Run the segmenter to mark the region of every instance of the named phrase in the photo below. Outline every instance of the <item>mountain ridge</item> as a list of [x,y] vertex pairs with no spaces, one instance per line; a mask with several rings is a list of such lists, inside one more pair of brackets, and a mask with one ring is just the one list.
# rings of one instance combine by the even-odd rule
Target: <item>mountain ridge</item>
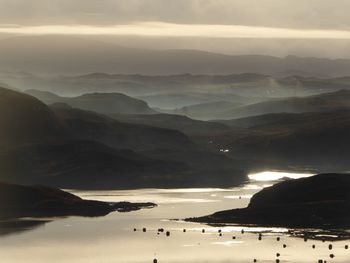
[[239,73],[246,72],[273,73],[297,69],[308,72],[311,67],[318,75],[330,75],[334,76],[345,75],[350,75],[350,60],[344,59],[304,58],[293,56],[287,56],[283,58],[260,55],[228,55],[196,50],[151,50],[122,47],[117,45],[85,38],[79,38],[67,36],[39,36],[31,37],[22,36],[7,39],[0,41],[0,55],[2,59],[0,67],[4,68],[44,73],[65,73],[69,74],[94,72],[98,71],[107,72],[113,71],[123,73],[163,74],[200,73],[204,74],[223,73]]

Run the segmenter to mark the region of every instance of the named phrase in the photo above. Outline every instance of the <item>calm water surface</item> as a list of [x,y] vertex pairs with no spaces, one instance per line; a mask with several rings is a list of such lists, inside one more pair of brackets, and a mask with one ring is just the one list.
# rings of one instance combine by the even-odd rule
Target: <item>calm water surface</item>
[[[125,191],[71,191],[84,198],[107,201],[150,201],[159,204],[156,208],[127,213],[113,213],[105,217],[93,218],[72,217],[56,219],[33,228],[21,229],[26,231],[8,233],[9,229],[0,232],[0,263],[24,262],[29,263],[67,262],[90,263],[128,262],[132,263],[151,262],[157,257],[159,263],[232,262],[242,263],[251,262],[256,259],[260,262],[276,262],[276,253],[280,253],[280,262],[318,262],[319,258],[330,262],[350,262],[350,251],[343,248],[350,241],[343,241],[333,242],[333,248],[330,252],[327,247],[331,242],[309,241],[289,236],[286,229],[245,228],[245,234],[240,233],[243,227],[237,226],[230,226],[218,228],[200,224],[168,220],[172,219],[206,215],[220,210],[244,207],[248,205],[250,197],[255,193],[274,182],[267,180],[265,175],[264,179],[252,181],[240,187],[229,189],[176,189],[172,190],[154,189],[148,189]],[[164,233],[157,234],[157,228],[163,228],[171,233],[168,238]],[[259,241],[256,231],[263,231],[263,239]],[[222,229],[223,235],[218,234],[218,229]],[[144,227],[148,228],[146,233],[141,231]],[[328,256],[332,253],[336,256],[332,259]],[[276,241],[277,236],[281,238],[280,242]],[[283,249],[283,243],[288,246]],[[314,243],[316,248],[311,248]],[[201,229],[205,229],[204,235]],[[187,230],[184,234],[183,229]]]

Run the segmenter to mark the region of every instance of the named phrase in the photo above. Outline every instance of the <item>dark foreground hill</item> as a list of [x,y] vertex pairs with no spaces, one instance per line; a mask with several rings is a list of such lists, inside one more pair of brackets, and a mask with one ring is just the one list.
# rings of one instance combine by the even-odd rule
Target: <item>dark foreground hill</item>
[[0,88],[0,145],[17,145],[30,142],[36,142],[50,140],[54,138],[56,139],[62,136],[62,127],[55,115],[46,105],[37,99],[31,96],[7,89]]
[[84,200],[79,197],[64,191],[52,188],[41,186],[26,186],[4,183],[0,183],[0,218],[4,219],[26,217],[45,217],[68,216],[102,216],[114,211],[126,211],[135,210],[148,207],[153,207],[156,205],[152,203],[126,203],[128,202],[112,203],[102,202],[98,201]]
[[313,177],[294,180],[285,181],[264,189],[253,196],[249,205],[247,208],[230,210],[218,212],[208,216],[197,218],[187,219],[190,221],[210,223],[225,223],[244,224],[264,226],[275,226],[305,228],[345,228],[350,226],[350,174],[322,174]]
[[101,143],[90,141],[68,141],[48,144],[32,144],[10,148],[0,148],[0,168],[2,181],[29,185],[34,184],[42,184],[55,187],[70,189],[115,189],[149,187],[168,187],[173,184],[179,186],[186,184],[189,180],[182,174],[189,170],[187,165],[181,162],[161,161],[147,157],[129,150],[119,150],[108,147]]

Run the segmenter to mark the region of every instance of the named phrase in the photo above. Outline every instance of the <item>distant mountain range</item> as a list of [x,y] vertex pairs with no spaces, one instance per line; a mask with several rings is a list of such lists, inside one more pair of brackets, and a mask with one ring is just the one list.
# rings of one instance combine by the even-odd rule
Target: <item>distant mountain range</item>
[[[222,133],[230,128],[224,124],[195,120],[191,119],[185,116],[172,114],[161,114],[152,109],[145,102],[122,94],[114,93],[103,93],[85,94],[81,96],[72,98],[62,97],[50,92],[35,90],[27,90],[25,93],[37,98],[49,105],[56,115],[69,120],[77,120],[89,122],[94,125],[97,130],[97,123],[104,123],[99,127],[102,133],[107,124],[114,127],[115,131],[121,131],[126,129],[127,123],[140,125],[132,127],[141,132],[145,129],[145,125],[155,127],[174,130],[178,130],[188,135],[194,136],[197,135]],[[112,121],[105,116],[96,113],[103,113],[116,120],[123,122],[123,123]],[[119,148],[128,141],[124,136],[124,142],[118,141]],[[84,132],[77,131],[77,136],[84,136]],[[106,133],[103,137],[106,138],[116,136],[117,132],[109,137]],[[158,135],[160,143],[162,136]],[[150,140],[150,143],[159,144]],[[141,148],[144,143],[140,143]],[[108,143],[113,143],[109,140]]]
[[[149,113],[153,111],[168,113],[183,114],[193,118],[208,119],[217,118],[212,112],[211,116],[203,114],[191,114],[191,110],[186,113],[181,113],[183,107],[190,107],[201,104],[214,105],[233,104],[237,106],[243,106],[276,98],[301,97],[342,90],[350,90],[350,77],[329,78],[325,79],[309,77],[293,76],[278,78],[267,75],[252,73],[221,75],[195,75],[189,74],[162,76],[130,75],[96,73],[84,75],[40,77],[24,72],[18,72],[0,71],[0,80],[9,88],[21,90],[26,90],[47,103],[64,102],[74,107],[98,111],[103,113],[116,111],[135,114]],[[121,107],[115,109],[107,108],[103,105],[98,105],[98,101],[105,101],[107,98],[98,98],[109,92],[109,99],[118,103],[113,107]],[[133,99],[128,99],[125,95],[133,97]],[[53,95],[46,92],[51,92],[59,95]],[[137,102],[136,98],[145,102]],[[219,108],[214,111],[219,111]]]
[[[350,109],[350,90],[342,90],[334,92],[304,97],[292,97],[277,99],[272,99],[262,102],[232,108],[211,113],[212,119],[225,119],[242,118],[250,116],[267,114],[272,113],[292,113],[315,112],[320,112],[331,111],[339,109]],[[206,107],[202,104],[202,108]],[[219,105],[217,109],[220,109]]]
[[127,123],[140,124],[163,128],[178,130],[184,133],[189,136],[197,136],[208,135],[213,136],[217,134],[221,134],[230,130],[230,128],[228,125],[220,123],[196,120],[189,118],[185,116],[170,114],[153,114],[149,115],[117,114],[112,114],[111,117],[117,120]]
[[102,72],[130,74],[163,75],[188,73],[197,74],[226,74],[251,72],[265,74],[271,74],[283,72],[300,72],[307,76],[333,76],[350,75],[350,60],[340,59],[307,58],[291,56],[283,58],[260,55],[249,55],[235,56],[219,54],[195,50],[152,50],[128,48],[104,42],[94,41],[90,39],[67,36],[25,36],[4,39],[0,41],[0,68],[4,69],[54,74],[76,74],[96,72]]
[[230,111],[244,105],[244,104],[238,102],[236,103],[225,101],[214,101],[216,102],[211,102],[207,103],[197,104],[189,106],[183,107],[179,109],[174,110],[173,112],[178,114],[188,116],[195,119],[202,119],[206,120],[210,119],[214,119],[221,115],[222,114],[228,111]]
[[72,98],[58,96],[58,95],[45,91],[31,90],[27,90],[26,93],[39,99],[47,104],[64,103],[72,107],[95,112],[99,113],[110,114],[152,114],[157,112],[148,106],[146,102],[118,93],[98,93],[86,94],[76,97],[70,97]]

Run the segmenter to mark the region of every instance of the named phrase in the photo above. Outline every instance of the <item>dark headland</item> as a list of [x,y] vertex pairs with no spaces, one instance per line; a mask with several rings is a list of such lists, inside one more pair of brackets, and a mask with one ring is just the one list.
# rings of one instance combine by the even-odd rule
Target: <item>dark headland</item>
[[262,190],[253,196],[247,208],[222,211],[206,216],[186,219],[187,221],[198,222],[213,224],[234,224],[299,228],[336,229],[350,228],[350,174],[321,174],[307,178],[284,181]]
[[88,217],[103,216],[115,211],[123,212],[141,209],[142,208],[150,208],[156,206],[154,203],[134,203],[124,202],[112,203],[88,200],[85,200],[77,196],[59,189],[41,186],[26,186],[4,183],[0,183],[0,219],[5,219],[29,217],[49,217],[72,216],[86,216]]

